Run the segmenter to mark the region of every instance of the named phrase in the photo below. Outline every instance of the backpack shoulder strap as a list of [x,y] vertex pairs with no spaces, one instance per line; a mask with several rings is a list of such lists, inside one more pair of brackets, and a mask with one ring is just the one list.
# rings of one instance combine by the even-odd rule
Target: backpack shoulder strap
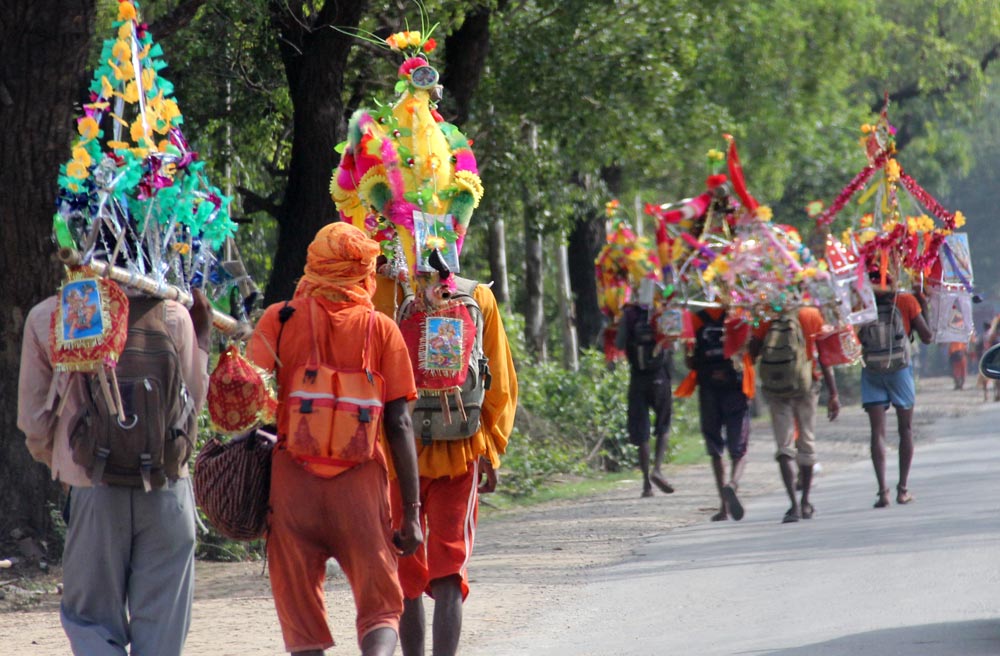
[[281,339],[285,325],[294,313],[296,309],[290,305],[290,299],[285,301],[278,313],[278,317],[280,325],[275,347],[275,357],[276,369],[280,368],[280,345]]

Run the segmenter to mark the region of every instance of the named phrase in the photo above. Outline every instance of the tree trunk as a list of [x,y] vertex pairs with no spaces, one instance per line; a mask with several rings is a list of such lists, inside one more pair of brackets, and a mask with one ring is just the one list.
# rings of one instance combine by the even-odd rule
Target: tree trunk
[[525,343],[530,353],[536,362],[543,362],[547,360],[544,317],[543,262],[543,237],[541,231],[534,226],[534,215],[530,210],[526,210],[525,219],[525,255],[525,283],[526,299],[525,322]]
[[[524,248],[525,273],[524,280],[526,296],[525,314],[525,343],[529,352],[537,363],[547,360],[544,318],[543,250],[543,237],[538,218],[541,213],[537,196],[527,190],[524,206]],[[537,151],[537,126],[529,123],[525,129],[525,136],[532,151]]]
[[265,304],[290,297],[303,270],[308,245],[321,227],[339,218],[329,192],[330,179],[339,158],[334,148],[346,133],[343,98],[344,71],[350,49],[357,41],[332,27],[350,30],[357,27],[368,3],[364,1],[326,2],[318,14],[312,16],[303,10],[303,2],[271,1],[272,21],[279,33],[280,48],[293,105],[293,136],[287,188],[278,213],[279,233]]
[[43,537],[51,530],[50,505],[57,502],[59,491],[45,466],[34,463],[24,445],[24,435],[16,429],[18,371],[24,318],[35,303],[56,292],[62,271],[53,258],[54,246],[50,235],[59,166],[70,158],[70,141],[75,132],[74,103],[79,103],[78,91],[85,87],[88,46],[93,34],[97,0],[4,0],[3,18],[0,22],[0,161],[0,220],[5,234],[0,249],[3,276],[0,280],[0,435],[0,542],[7,540],[14,526]]
[[568,251],[568,270],[570,282],[575,301],[575,324],[580,348],[588,348],[597,345],[605,321],[599,309],[594,265],[594,261],[606,240],[603,214],[594,213],[588,216],[580,217],[569,236]]
[[574,322],[575,312],[570,285],[567,246],[565,241],[560,234],[560,242],[557,250],[558,264],[558,275],[557,288],[560,316],[560,324],[563,340],[563,365],[565,369],[575,372],[579,369],[577,333]]
[[505,304],[509,302],[510,298],[506,249],[505,223],[501,215],[492,219],[489,228],[489,261],[492,281],[494,282],[493,291],[498,303]]
[[444,67],[441,82],[446,92],[442,102],[445,119],[461,127],[469,118],[472,99],[481,78],[489,50],[490,40],[489,24],[491,13],[489,6],[477,6],[466,13],[461,27],[449,35],[445,40]]

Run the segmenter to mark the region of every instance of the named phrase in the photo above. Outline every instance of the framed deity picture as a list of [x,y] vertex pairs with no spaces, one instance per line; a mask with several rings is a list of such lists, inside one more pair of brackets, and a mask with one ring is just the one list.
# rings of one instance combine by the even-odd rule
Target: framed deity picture
[[973,281],[973,272],[967,233],[952,233],[946,237],[940,250],[939,257],[941,265],[941,283],[945,285],[959,285],[972,287]]
[[834,283],[843,316],[850,325],[859,325],[876,321],[878,317],[874,293],[867,278],[862,278],[860,284],[857,276],[851,275],[835,279]]
[[464,355],[464,324],[461,318],[430,316],[426,318],[425,329],[421,345],[421,364],[424,368],[438,373],[445,372],[462,372],[468,364]]
[[681,337],[684,329],[683,310],[676,308],[664,308],[656,317],[657,333],[664,338],[677,339]]
[[71,346],[75,343],[90,341],[105,335],[104,315],[102,304],[103,300],[99,292],[97,279],[86,278],[66,282],[61,289],[59,303],[59,319],[57,327],[59,344]]
[[929,294],[928,313],[928,322],[934,334],[934,343],[967,342],[974,329],[972,313],[972,304],[971,295],[964,291],[931,290]]
[[416,268],[418,273],[430,273],[435,271],[428,263],[428,258],[424,246],[430,236],[442,238],[446,245],[441,251],[442,258],[452,272],[456,273],[460,271],[458,258],[457,239],[454,216],[450,214],[441,215],[429,214],[414,210],[413,214],[414,226],[414,237],[417,253],[417,264]]

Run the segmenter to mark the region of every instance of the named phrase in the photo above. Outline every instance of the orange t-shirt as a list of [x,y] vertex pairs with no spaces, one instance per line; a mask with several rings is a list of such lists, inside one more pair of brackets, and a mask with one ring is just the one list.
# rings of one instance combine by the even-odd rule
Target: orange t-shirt
[[895,304],[900,312],[906,334],[910,336],[911,330],[911,321],[922,313],[921,307],[915,296],[909,293],[898,293],[895,297]]
[[[278,396],[278,435],[286,435],[288,418],[286,396],[293,372],[309,360],[313,346],[313,333],[310,329],[310,298],[298,298],[288,303],[295,311],[282,328],[278,315],[284,304],[279,303],[269,306],[259,321],[247,348],[247,358],[268,372],[276,369],[275,354],[281,363],[277,368]],[[367,334],[370,310],[360,305],[333,302],[321,297],[310,297],[317,302],[312,310],[316,344],[320,361],[335,368],[358,369],[363,367],[362,352]],[[397,326],[391,319],[376,311],[368,359],[373,369],[384,378],[386,402],[402,399],[412,400],[416,398],[416,388],[408,351]]]
[[[821,368],[818,358],[818,351],[815,344],[815,336],[822,331],[824,320],[818,308],[812,307],[801,307],[798,313],[798,318],[806,343],[806,350],[812,360],[813,379],[818,380],[821,374]],[[771,325],[771,321],[761,322],[759,327],[753,331],[753,338],[758,341],[763,342]]]

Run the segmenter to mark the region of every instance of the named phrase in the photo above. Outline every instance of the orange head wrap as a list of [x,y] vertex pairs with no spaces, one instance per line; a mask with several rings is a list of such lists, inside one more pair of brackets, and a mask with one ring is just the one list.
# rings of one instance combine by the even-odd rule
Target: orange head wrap
[[295,297],[321,296],[335,302],[346,302],[372,307],[371,296],[375,289],[375,263],[380,251],[379,245],[361,230],[349,223],[335,222],[322,227],[309,247],[303,276],[296,287]]

